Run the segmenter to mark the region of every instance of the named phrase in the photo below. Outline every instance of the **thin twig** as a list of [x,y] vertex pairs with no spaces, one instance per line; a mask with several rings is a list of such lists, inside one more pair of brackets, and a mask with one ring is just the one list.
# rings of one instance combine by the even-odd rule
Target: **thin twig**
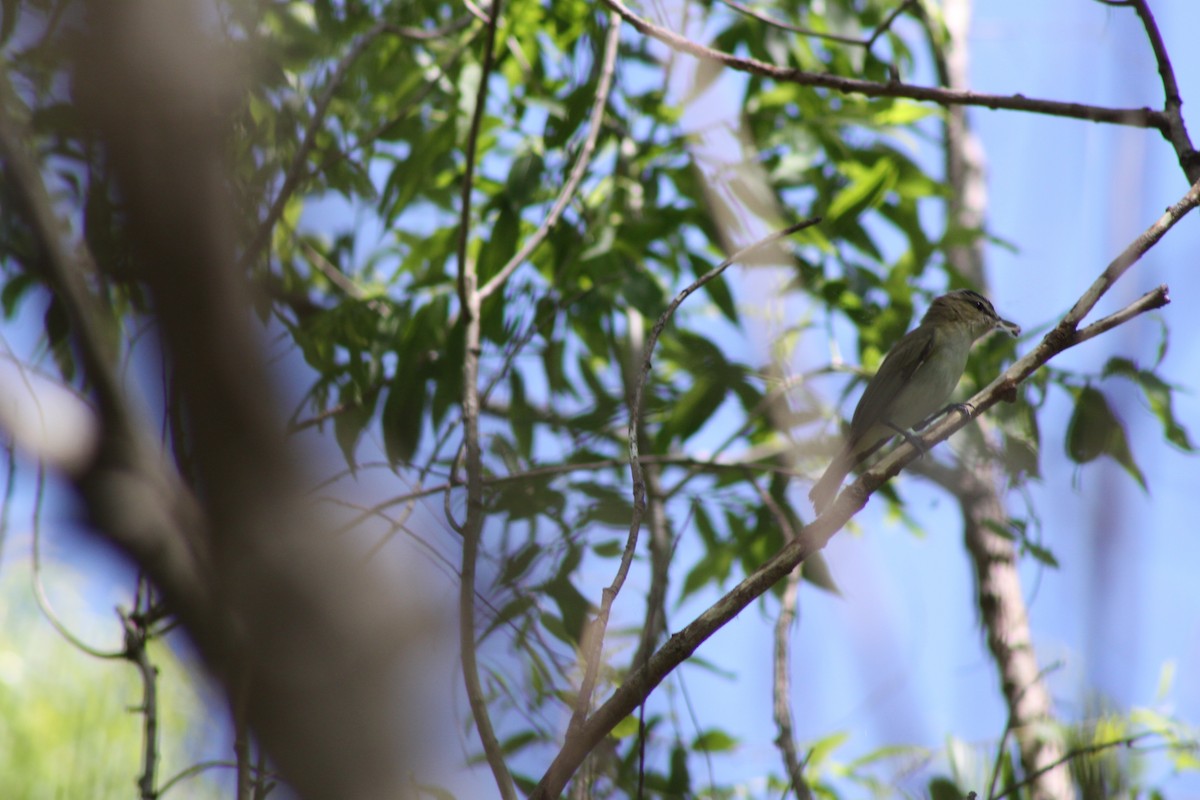
[[871,36],[864,43],[865,48],[869,50],[880,37],[888,31],[901,14],[914,5],[917,0],[903,0],[889,15],[875,30]]
[[1172,106],[1179,107],[1182,103],[1179,88],[1169,56],[1155,19],[1145,0],[1134,0],[1131,4],[1140,18],[1152,48],[1164,90],[1166,105],[1168,109]]
[[749,16],[771,26],[806,36],[853,46],[862,47],[869,50],[880,37],[889,30],[894,22],[916,0],[905,0],[897,6],[881,24],[865,39],[817,31],[781,21],[734,0],[720,0],[723,4],[742,14]]
[[[487,98],[489,78],[494,64],[494,51],[501,0],[493,0],[487,22],[478,89],[465,150],[466,163],[462,182],[459,236],[457,252],[458,288],[465,327],[463,362],[463,416],[467,501],[466,516],[461,529],[463,539],[459,607],[460,641],[462,668],[468,700],[485,755],[504,800],[516,800],[516,790],[494,730],[480,680],[475,637],[475,577],[483,520],[483,470],[479,426],[479,360],[481,355],[482,299],[478,285],[477,263],[468,257],[472,192],[479,136]],[[448,488],[445,495],[447,518],[453,526]]]
[[1142,23],[1152,48],[1164,90],[1164,114],[1169,125],[1163,134],[1173,146],[1180,164],[1190,181],[1195,182],[1200,179],[1200,155],[1196,151],[1188,134],[1182,112],[1182,99],[1173,68],[1159,28],[1146,0],[1133,0],[1128,4],[1134,8]]
[[611,14],[597,89],[589,119],[589,129],[581,150],[565,184],[548,214],[534,233],[525,242],[519,250],[479,291],[481,302],[502,286],[515,269],[528,258],[549,233],[573,197],[586,172],[597,143],[613,77],[620,36],[621,18],[614,10]]
[[1170,300],[1168,287],[1164,284],[1149,291],[1139,298],[1120,310],[1079,330],[1074,339],[1075,344],[1082,343],[1110,330],[1145,312],[1163,307],[1169,304]]
[[774,632],[773,671],[772,691],[774,716],[778,733],[775,742],[780,751],[789,780],[798,800],[809,800],[812,795],[803,774],[804,763],[799,759],[794,738],[790,693],[790,663],[791,629],[796,616],[796,604],[801,574],[799,570],[795,570],[787,577]]
[[[775,742],[780,751],[790,783],[798,800],[811,800],[812,794],[803,775],[804,763],[800,760],[796,749],[791,708],[790,669],[791,630],[796,618],[798,588],[802,574],[801,569],[795,569],[787,577],[774,630],[772,695],[773,699],[773,714],[778,733]],[[769,510],[787,541],[794,541],[797,534],[783,509],[752,475],[747,472],[747,477],[754,487],[765,507]]]
[[892,81],[884,83],[776,66],[756,59],[736,56],[707,47],[652,23],[632,11],[618,0],[602,0],[606,5],[615,10],[641,33],[657,39],[670,47],[697,57],[714,61],[732,69],[789,83],[826,88],[846,93],[856,93],[871,97],[902,97],[933,102],[944,105],[966,105],[1015,110],[1136,127],[1157,129],[1166,135],[1169,125],[1163,112],[1145,108],[1120,109],[1024,97],[1020,95],[998,95],[913,85]]
[[[641,702],[672,671],[712,635],[808,557],[823,548],[852,515],[862,508],[871,494],[918,454],[911,444],[906,441],[842,493],[827,512],[802,529],[795,541],[785,544],[781,550],[672,637],[642,667],[631,671],[624,681],[563,746],[531,795],[532,800],[546,800],[557,797],[585,755]],[[1077,344],[1075,322],[1064,319],[1039,345],[969,401],[979,413],[991,407],[1055,355]],[[1125,271],[1117,268],[1132,251],[1142,254],[1200,202],[1200,184],[1196,185],[1144,233],[1104,273]],[[931,426],[921,441],[926,450],[966,424],[966,415],[954,414]],[[630,458],[636,471],[637,458]]]
[[865,46],[865,40],[853,37],[816,31],[779,20],[733,0],[720,0],[723,4],[736,11],[773,27],[807,36],[840,43],[852,46]]
[[158,759],[158,741],[157,670],[150,660],[147,651],[147,632],[139,627],[129,615],[119,614],[125,633],[125,645],[122,657],[136,665],[141,676],[143,687],[143,700],[139,710],[143,717],[143,768],[138,780],[141,800],[157,800],[160,793],[155,789],[155,777]]
[[106,651],[93,647],[74,634],[61,619],[53,607],[46,592],[41,573],[41,526],[42,504],[44,498],[45,472],[43,468],[38,467],[32,521],[32,578],[35,601],[50,624],[67,642],[82,652],[94,657],[108,660],[121,658],[125,655],[124,651]]
[[1036,771],[1026,776],[1020,781],[1008,787],[1001,794],[992,796],[989,800],[1001,800],[1028,785],[1047,772],[1080,757],[1115,747],[1131,745],[1142,739],[1157,734],[1152,731],[1146,731],[1135,735],[1111,741],[1092,744],[1069,751],[1060,758]]
[[[158,794],[160,798],[182,781],[195,776],[205,771],[216,768],[229,769],[237,769],[237,765],[234,761],[214,760],[209,760],[194,764],[182,770],[165,782],[159,790]],[[264,773],[260,769],[260,775]]]

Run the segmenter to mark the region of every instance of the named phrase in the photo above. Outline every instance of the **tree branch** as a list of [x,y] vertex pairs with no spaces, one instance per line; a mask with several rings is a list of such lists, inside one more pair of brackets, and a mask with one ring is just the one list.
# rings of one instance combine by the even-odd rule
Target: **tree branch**
[[157,800],[159,794],[155,786],[155,779],[158,757],[158,737],[157,670],[150,660],[146,649],[148,632],[140,627],[130,616],[122,613],[120,617],[125,633],[125,645],[122,656],[137,666],[143,683],[143,701],[139,710],[143,717],[143,768],[138,780],[139,793],[142,800]]
[[[503,800],[516,800],[515,787],[493,727],[479,677],[475,636],[475,580],[479,546],[483,523],[483,470],[479,426],[479,360],[481,355],[482,295],[478,285],[477,263],[468,256],[472,192],[479,136],[487,98],[489,78],[493,67],[496,35],[502,0],[493,0],[486,24],[484,49],[476,99],[465,149],[466,164],[461,189],[461,205],[457,255],[458,265],[458,289],[465,328],[463,368],[463,419],[467,499],[466,516],[461,529],[463,541],[459,605],[460,644],[463,676],[469,703],[485,755]],[[447,519],[454,522],[447,506]]]
[[[802,575],[801,567],[788,573],[774,630],[772,695],[773,701],[773,714],[777,730],[775,742],[780,751],[785,769],[797,800],[811,800],[812,794],[803,774],[804,763],[800,761],[796,748],[791,708],[790,669],[791,631],[796,618],[798,588]],[[769,510],[783,534],[785,542],[791,542],[798,537],[785,512],[768,491],[764,490],[749,473],[746,477],[751,481],[765,507]]]
[[1146,0],[1133,0],[1132,4],[1143,24],[1152,47],[1164,89],[1165,102],[1164,111],[1167,121],[1167,127],[1164,134],[1175,150],[1180,164],[1189,181],[1193,182],[1200,181],[1200,154],[1196,150],[1187,131],[1182,112],[1182,100],[1171,62],[1157,24]]
[[697,57],[714,61],[732,69],[785,82],[831,89],[845,93],[856,93],[871,97],[902,97],[933,102],[943,105],[967,105],[998,109],[1007,109],[1135,127],[1156,129],[1167,135],[1169,122],[1162,112],[1149,109],[1119,109],[1025,97],[1019,94],[1007,96],[911,85],[898,82],[879,83],[865,80],[778,66],[750,58],[736,56],[707,47],[654,24],[636,14],[618,0],[602,0],[606,5],[615,10],[641,33],[655,38],[674,49]]

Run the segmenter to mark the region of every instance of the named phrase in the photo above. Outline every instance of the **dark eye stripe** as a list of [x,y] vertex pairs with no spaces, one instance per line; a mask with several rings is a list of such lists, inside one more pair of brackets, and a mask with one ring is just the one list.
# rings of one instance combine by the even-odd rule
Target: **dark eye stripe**
[[964,298],[969,300],[978,310],[983,311],[994,316],[995,313],[989,301],[984,297],[978,293],[972,290],[963,290],[963,294]]

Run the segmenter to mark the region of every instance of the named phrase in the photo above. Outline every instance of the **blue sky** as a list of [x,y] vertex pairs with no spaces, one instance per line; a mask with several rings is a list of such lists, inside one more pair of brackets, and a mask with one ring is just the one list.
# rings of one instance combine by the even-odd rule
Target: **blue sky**
[[[1011,496],[1013,510],[1029,501],[1040,516],[1042,536],[1063,567],[1050,571],[1027,559],[1022,569],[1039,660],[1059,665],[1048,678],[1059,710],[1067,719],[1081,715],[1096,692],[1121,710],[1144,705],[1200,724],[1200,593],[1194,588],[1200,550],[1193,498],[1200,489],[1200,461],[1164,445],[1158,423],[1133,387],[1109,380],[1102,387],[1114,398],[1151,491],[1145,494],[1117,465],[1104,460],[1080,468],[1068,461],[1061,445],[1071,406],[1064,393],[1052,394],[1041,417],[1043,481]],[[980,746],[995,741],[1005,722],[993,666],[982,647],[956,507],[914,479],[906,479],[905,497],[929,533],[916,538],[874,502],[827,549],[842,598],[804,588],[793,659],[794,711],[801,741],[849,731],[846,758],[897,742],[941,749],[950,735]],[[1169,145],[1155,132],[975,108],[971,118],[985,145],[990,175],[989,230],[1017,248],[991,247],[989,266],[996,308],[1029,330],[1055,322],[1112,257],[1188,188]],[[1148,44],[1133,12],[1082,1],[1052,4],[1026,1],[978,3],[971,40],[973,87],[982,91],[1122,106],[1161,105],[1161,90]],[[739,675],[736,683],[691,666],[682,673],[702,727],[722,726],[743,740],[735,757],[717,760],[722,780],[780,771],[770,713],[770,618],[754,605],[704,645],[697,655]],[[1173,303],[1158,314],[1170,329],[1170,348],[1160,374],[1183,389],[1176,397],[1176,416],[1200,438],[1200,221],[1193,213],[1117,285],[1092,318],[1114,310],[1159,283],[1169,284]],[[1200,29],[1200,3],[1157,3],[1156,12],[1183,91],[1185,114],[1200,105],[1200,48],[1194,48],[1194,31]],[[1058,367],[1094,373],[1113,354],[1151,364],[1163,326],[1143,317],[1054,361]],[[110,615],[112,586],[126,574],[109,556],[68,533],[67,512],[54,510],[50,521],[59,533],[51,552],[100,578],[88,588],[100,613]],[[28,352],[37,314],[4,325],[3,334],[17,352]],[[1194,776],[1159,779],[1172,797],[1200,795],[1200,779]],[[681,627],[714,598],[704,594],[672,612],[672,628]],[[659,702],[686,717],[679,683],[670,680],[657,694]],[[31,481],[23,481],[14,519],[27,519]],[[1175,680],[1165,697],[1158,694],[1165,665],[1174,665]],[[754,297],[753,275],[740,272],[739,297]],[[681,553],[675,576],[680,580],[691,562]],[[25,545],[18,539],[5,558],[19,557]],[[483,793],[488,779],[466,784]]]

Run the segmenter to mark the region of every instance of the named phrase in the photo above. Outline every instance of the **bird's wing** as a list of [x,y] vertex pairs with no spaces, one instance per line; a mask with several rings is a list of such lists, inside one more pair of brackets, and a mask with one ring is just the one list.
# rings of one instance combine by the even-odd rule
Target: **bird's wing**
[[849,437],[852,441],[863,435],[876,424],[889,422],[883,417],[894,399],[927,361],[934,348],[934,333],[931,328],[921,325],[908,333],[890,350],[876,374],[869,381],[852,418]]

